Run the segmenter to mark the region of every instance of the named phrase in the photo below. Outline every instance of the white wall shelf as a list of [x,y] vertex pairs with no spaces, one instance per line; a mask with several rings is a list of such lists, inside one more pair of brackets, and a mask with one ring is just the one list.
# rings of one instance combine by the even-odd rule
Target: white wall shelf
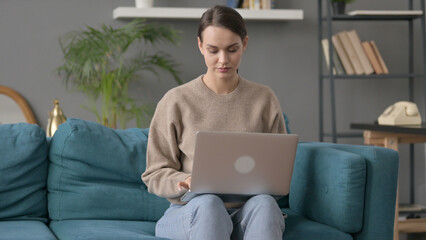
[[[200,19],[203,12],[207,11],[207,8],[170,8],[160,7],[146,8],[124,7],[117,7],[113,12],[113,18],[116,19],[148,18],[161,19]],[[303,10],[295,9],[283,9],[261,10],[236,9],[242,16],[246,20],[271,21],[303,20]]]

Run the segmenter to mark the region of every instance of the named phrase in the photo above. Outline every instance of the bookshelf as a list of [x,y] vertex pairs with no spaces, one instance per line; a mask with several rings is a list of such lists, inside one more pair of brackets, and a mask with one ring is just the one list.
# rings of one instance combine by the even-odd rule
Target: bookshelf
[[[319,70],[319,137],[320,141],[324,141],[325,136],[331,138],[332,142],[337,142],[337,138],[345,138],[362,137],[362,133],[342,133],[337,131],[336,126],[336,112],[335,81],[360,81],[364,80],[363,84],[367,84],[365,79],[400,79],[406,81],[409,87],[409,100],[414,101],[414,79],[422,79],[424,83],[423,95],[426,103],[426,46],[425,23],[425,0],[419,0],[421,12],[413,7],[413,0],[408,0],[408,10],[404,10],[405,14],[380,13],[363,15],[333,15],[331,9],[331,4],[329,0],[318,0],[318,16]],[[380,21],[387,22],[404,21],[408,23],[408,52],[409,57],[408,62],[410,70],[406,73],[379,75],[340,75],[332,74],[334,65],[332,37],[333,35],[333,23],[337,21],[343,22],[348,21]],[[394,239],[399,239],[398,232],[410,233],[413,232],[426,232],[426,219],[409,219],[396,221],[395,234]],[[414,73],[414,21],[420,21],[420,29],[416,29],[420,34],[422,44],[421,49],[423,57],[422,68],[423,73]],[[324,91],[323,84],[326,80],[330,81],[330,119],[331,133],[324,132]],[[325,38],[328,38],[329,65],[326,72],[322,69],[325,63],[321,40]],[[413,166],[414,150],[414,146],[410,145],[410,162],[411,166],[410,173],[410,182],[412,186],[414,182],[414,171]],[[410,200],[410,204],[414,204],[414,189],[411,185]],[[325,4],[326,13],[324,14],[323,1]],[[324,30],[328,30],[326,35]],[[426,113],[426,105],[424,110]]]
[[[408,79],[409,85],[410,86],[409,95],[410,101],[414,100],[413,91],[414,79],[418,78],[423,79],[426,84],[425,72],[426,66],[426,56],[425,29],[424,25],[425,19],[425,14],[386,15],[381,14],[371,15],[357,15],[353,16],[349,15],[332,15],[330,3],[326,5],[327,12],[324,16],[323,13],[322,0],[318,0],[319,6],[319,14],[318,21],[322,24],[319,24],[319,78],[319,107],[320,111],[319,122],[319,137],[320,141],[324,141],[324,137],[331,137],[333,142],[337,142],[337,138],[348,137],[362,137],[362,134],[350,133],[339,133],[336,128],[335,92],[334,90],[335,80],[351,80],[374,79]],[[409,72],[405,73],[378,75],[335,75],[329,74],[332,70],[334,63],[332,53],[333,48],[331,39],[333,32],[333,21],[408,21],[409,26],[409,44],[410,48],[409,59]],[[413,24],[413,20],[420,20],[422,23],[422,32],[423,44],[422,48],[423,54],[423,73],[414,73],[413,70],[414,66],[413,59],[413,37],[414,33]],[[324,118],[323,113],[324,109],[323,92],[323,84],[324,80],[330,80],[330,94],[331,102],[330,106],[331,110],[331,133],[324,133]],[[328,38],[329,42],[330,67],[326,73],[323,70],[324,59],[322,50],[321,41],[324,38]],[[325,37],[322,30],[324,30],[323,25],[325,23],[328,29],[328,33]],[[424,10],[424,0],[420,0],[423,8]],[[410,9],[412,9],[412,5],[413,0],[410,0]],[[426,87],[424,93],[426,103]]]
[[[146,8],[126,7],[118,7],[113,10],[113,18],[116,19],[147,18],[160,19],[179,19],[183,20],[194,19],[200,19],[202,13],[206,11],[208,8],[203,8],[161,7]],[[240,13],[244,19],[248,20],[265,21],[280,21],[299,20],[303,20],[303,10],[297,9],[281,9],[261,10],[235,9]]]

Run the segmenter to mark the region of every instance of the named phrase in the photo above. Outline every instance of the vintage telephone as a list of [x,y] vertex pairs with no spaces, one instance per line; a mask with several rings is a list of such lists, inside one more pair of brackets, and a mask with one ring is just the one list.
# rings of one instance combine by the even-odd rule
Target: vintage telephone
[[417,106],[415,103],[406,101],[400,101],[390,106],[380,115],[378,119],[378,123],[382,125],[421,125],[422,120]]

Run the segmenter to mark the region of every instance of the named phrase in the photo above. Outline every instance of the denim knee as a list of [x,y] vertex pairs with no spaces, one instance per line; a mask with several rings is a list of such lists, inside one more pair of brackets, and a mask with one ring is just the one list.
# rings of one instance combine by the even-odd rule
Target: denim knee
[[192,199],[188,204],[189,205],[194,205],[191,207],[195,207],[197,206],[202,207],[206,206],[207,207],[220,208],[224,207],[224,204],[222,200],[218,196],[211,194],[203,194]]
[[231,219],[226,209],[222,200],[218,197],[214,195],[207,194],[196,197],[187,204],[191,204],[190,209],[192,210],[191,223],[191,230],[192,236],[204,236],[204,239],[228,239],[232,232],[233,228],[233,224]]
[[273,217],[269,219],[275,219],[279,220],[279,222],[283,221],[283,216],[281,210],[278,205],[276,201],[272,196],[268,195],[256,195],[248,200],[245,205],[244,208],[250,212],[254,214],[265,214]]
[[222,200],[218,196],[209,194],[205,194],[197,197],[191,200],[188,204],[192,210],[192,218],[194,222],[195,218],[203,220],[208,219],[214,223],[214,220],[218,220],[223,221],[223,219],[229,218],[229,215],[226,209]]
[[258,195],[251,198],[247,201],[243,207],[242,211],[236,220],[240,223],[240,231],[240,235],[244,235],[244,239],[282,239],[282,235],[284,231],[285,227],[285,222],[281,210],[278,205],[276,201],[272,196],[266,195]]
[[257,195],[251,198],[247,201],[246,205],[252,205],[255,207],[266,208],[279,209],[278,205],[276,201],[272,196],[264,194],[260,195]]

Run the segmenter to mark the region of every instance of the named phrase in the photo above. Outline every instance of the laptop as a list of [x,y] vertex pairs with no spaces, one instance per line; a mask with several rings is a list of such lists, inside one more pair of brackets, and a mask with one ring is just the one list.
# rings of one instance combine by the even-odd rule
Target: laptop
[[196,135],[196,139],[191,184],[191,189],[181,197],[181,201],[187,202],[196,196],[202,194],[214,194],[220,196],[224,202],[244,202],[254,195],[263,194],[267,194],[278,198],[289,193],[290,185],[298,141],[298,135],[292,134],[248,133],[201,131],[200,131]]

